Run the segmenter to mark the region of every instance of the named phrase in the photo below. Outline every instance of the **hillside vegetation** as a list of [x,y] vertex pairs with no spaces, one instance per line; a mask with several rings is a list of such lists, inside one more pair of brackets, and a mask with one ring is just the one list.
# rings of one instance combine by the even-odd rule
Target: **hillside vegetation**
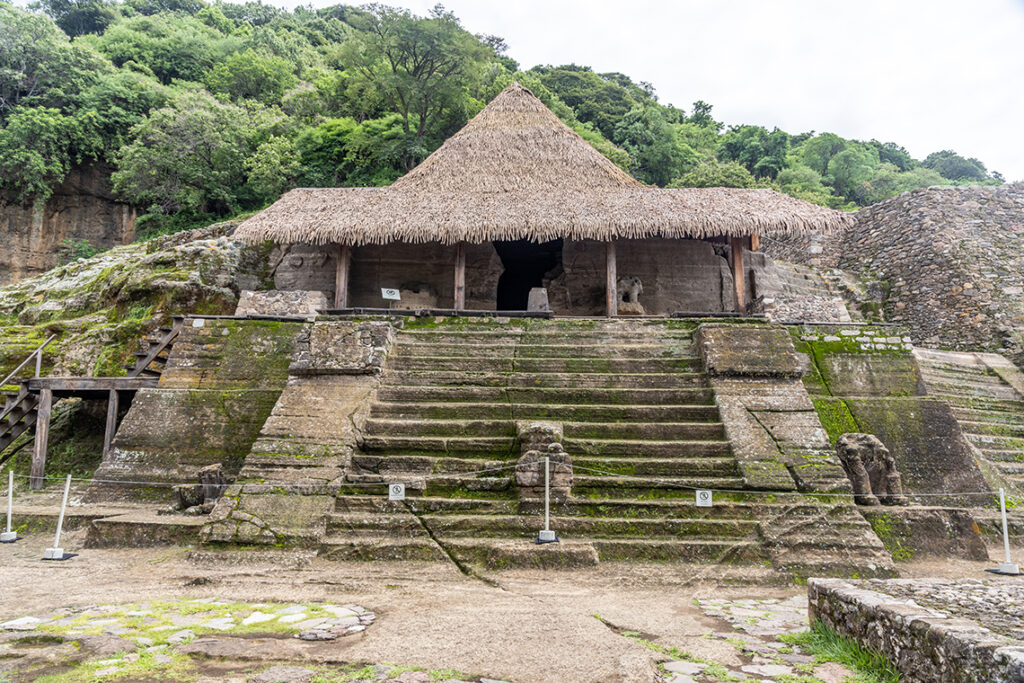
[[472,34],[439,5],[427,18],[379,5],[284,11],[258,2],[209,4],[203,0],[42,0],[28,12],[0,2],[0,190],[10,201],[43,201],[74,166],[96,160],[113,164],[112,183],[119,198],[140,208],[138,231],[142,236],[175,231],[264,206],[293,186],[387,185],[416,165],[514,79],[529,87],[568,124],[603,153],[643,182],[664,186],[770,186],[806,200],[838,208],[862,207],[916,187],[947,184],[1000,184],[1003,179],[980,162],[943,150],[916,161],[898,143],[849,140],[830,133],[789,133],[753,125],[726,125],[714,119],[712,105],[698,100],[689,110],[659,103],[653,86],[617,73],[598,74],[584,66],[539,66],[523,71],[501,38]]

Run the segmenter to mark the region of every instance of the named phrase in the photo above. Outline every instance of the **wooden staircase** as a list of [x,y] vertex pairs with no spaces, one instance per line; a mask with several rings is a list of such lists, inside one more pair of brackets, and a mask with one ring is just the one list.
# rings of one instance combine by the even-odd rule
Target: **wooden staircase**
[[[17,390],[4,392],[4,406],[0,416],[0,453],[4,453],[11,444],[28,430],[35,428],[35,434],[40,433],[37,425],[41,419],[48,425],[50,405],[53,397],[85,396],[91,398],[105,394],[110,397],[108,421],[105,449],[109,444],[116,429],[117,392],[132,391],[134,386],[125,386],[124,378],[40,377],[42,352],[55,338],[55,334],[35,350],[1,382],[0,386],[17,385]],[[152,334],[142,340],[142,350],[135,353],[135,363],[125,366],[127,378],[144,379],[148,385],[160,377],[176,338],[185,320],[184,316],[174,316],[172,326],[159,328]],[[36,473],[40,478],[45,458],[45,443],[33,460],[33,487],[41,486],[41,480],[36,480]],[[32,377],[16,379],[15,375],[34,359],[35,371]],[[0,456],[0,467],[14,454],[10,452]],[[111,380],[109,388],[105,387],[103,380]]]

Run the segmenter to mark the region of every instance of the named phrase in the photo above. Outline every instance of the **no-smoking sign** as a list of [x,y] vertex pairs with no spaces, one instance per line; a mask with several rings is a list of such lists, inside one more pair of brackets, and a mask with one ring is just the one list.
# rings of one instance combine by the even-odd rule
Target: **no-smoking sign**
[[708,490],[696,490],[696,507],[712,507],[712,491]]
[[389,486],[389,500],[394,501],[400,501],[405,500],[405,487],[404,483],[391,483]]

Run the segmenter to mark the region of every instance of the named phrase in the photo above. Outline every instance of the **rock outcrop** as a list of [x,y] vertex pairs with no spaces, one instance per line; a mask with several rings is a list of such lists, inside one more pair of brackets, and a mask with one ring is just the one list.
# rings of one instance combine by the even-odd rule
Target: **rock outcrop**
[[45,203],[38,205],[9,201],[0,196],[0,240],[6,247],[0,251],[0,285],[9,284],[44,272],[58,265],[58,254],[64,240],[83,240],[97,248],[103,249],[131,242],[134,237],[136,211],[128,205],[115,201],[109,182],[110,169],[101,165],[91,165],[72,170]]

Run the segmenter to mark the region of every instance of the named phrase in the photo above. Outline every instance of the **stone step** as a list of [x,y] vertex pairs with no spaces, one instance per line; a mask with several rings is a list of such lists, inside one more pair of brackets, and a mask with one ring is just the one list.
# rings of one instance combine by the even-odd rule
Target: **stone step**
[[664,499],[614,498],[610,497],[597,500],[576,496],[560,506],[558,514],[595,517],[647,518],[683,518],[748,519],[753,520],[785,514],[811,514],[820,507],[816,503],[786,497],[776,503],[765,503],[766,497],[753,491],[748,494],[714,494],[714,504],[710,507],[697,507],[693,492],[687,497]]
[[424,496],[409,497],[404,501],[390,501],[387,496],[354,494],[336,497],[335,511],[339,513],[373,513],[394,514],[414,510],[419,513],[446,514],[503,515],[515,514],[518,510],[518,501],[510,499],[478,498],[456,498]]
[[453,438],[380,435],[367,435],[363,437],[362,450],[367,453],[393,452],[398,453],[424,453],[505,458],[510,457],[514,454],[518,457],[515,438],[511,436],[505,437],[451,437]]
[[964,433],[969,441],[983,451],[999,450],[1020,451],[1024,450],[1024,439],[1011,437],[983,434]]
[[972,365],[959,364],[927,360],[919,357],[919,366],[923,375],[939,378],[949,378],[954,379],[964,377],[970,377],[974,379],[993,378],[999,377],[991,370],[982,364]]
[[654,389],[612,388],[608,389],[554,388],[471,387],[431,386],[386,386],[378,388],[377,400],[384,402],[429,402],[464,403],[488,402],[524,404],[589,405],[709,405],[714,405],[714,394],[710,388]]
[[961,427],[965,433],[975,435],[991,435],[1018,438],[1024,437],[1024,425],[1020,424],[988,422],[960,420]]
[[687,476],[715,477],[728,476],[740,476],[739,466],[733,457],[669,458],[596,458],[578,457],[573,459],[574,471],[576,475],[599,476],[603,473],[614,475],[670,477]]
[[980,448],[987,459],[995,463],[1002,462],[1015,462],[1024,457],[1024,448],[1018,449],[1006,449],[1004,450],[992,448]]
[[[722,423],[714,422],[606,423],[562,422],[565,438],[673,441],[725,439],[725,432]],[[508,420],[408,420],[374,417],[366,420],[365,431],[367,435],[386,435],[390,437],[421,436],[449,436],[515,437],[515,422]]]
[[575,374],[646,373],[661,373],[692,372],[700,369],[699,361],[694,358],[650,358],[634,359],[578,357],[558,358],[504,358],[485,356],[459,357],[443,356],[416,356],[394,356],[388,360],[388,369],[396,372],[425,370],[432,372],[454,371],[462,373],[571,373]]
[[592,456],[611,458],[617,457],[638,458],[685,458],[708,457],[726,457],[732,454],[729,442],[723,439],[676,441],[677,440],[659,441],[615,439],[571,438],[564,438],[562,444],[571,457]]
[[962,378],[955,382],[951,379],[939,381],[925,377],[929,396],[978,397],[976,398],[1005,400],[1010,401],[1019,400],[1019,396],[1011,386],[995,382],[991,383],[985,382],[970,381]]
[[449,561],[447,554],[429,537],[413,538],[398,538],[351,536],[344,534],[328,535],[321,541],[318,556],[326,560],[341,561]]
[[464,372],[454,371],[393,371],[385,372],[383,380],[384,386],[462,386],[540,388],[643,388],[647,389],[664,388],[671,389],[700,387],[707,386],[705,374],[694,372],[657,373],[515,373]]
[[996,410],[992,409],[986,410],[964,407],[953,407],[954,416],[961,422],[976,422],[996,424],[1007,424],[1024,426],[1024,412],[1013,410]]
[[688,539],[682,542],[676,541],[645,539],[597,539],[592,541],[601,562],[619,561],[640,562],[669,562],[674,561],[692,563],[748,563],[763,562],[767,560],[767,554],[759,540]]
[[946,401],[953,409],[970,409],[985,412],[991,411],[996,412],[1006,412],[1018,414],[1024,414],[1024,401],[1013,401],[1001,399],[977,397],[969,394],[952,396],[934,393],[929,386],[929,397]]
[[421,356],[453,358],[457,357],[518,358],[611,358],[634,359],[692,357],[692,345],[690,341],[669,344],[651,343],[612,343],[590,344],[581,343],[565,344],[531,345],[516,343],[497,344],[493,343],[440,343],[402,340],[392,350],[392,357]]
[[1001,461],[997,461],[992,463],[1003,475],[1024,475],[1024,461],[1016,462],[1018,461],[1009,462]]
[[697,489],[716,489],[741,490],[746,486],[742,477],[642,477],[594,476],[574,474],[573,487],[573,495],[578,497],[607,498],[643,497],[658,498],[693,498]]
[[609,342],[634,343],[640,340],[649,343],[671,343],[692,340],[693,326],[687,328],[681,327],[670,329],[665,325],[632,326],[616,325],[586,329],[559,329],[557,325],[550,325],[529,330],[521,328],[484,329],[468,326],[463,329],[442,328],[426,329],[406,328],[399,331],[397,339],[401,342],[409,340],[430,343],[508,343],[540,345],[566,343]]
[[[445,539],[459,537],[526,539],[536,538],[538,530],[543,528],[544,515],[468,515],[460,514],[422,515],[419,520],[414,514],[384,514],[334,513],[328,519],[327,533],[354,536],[415,537],[427,536],[425,525],[436,538]],[[556,515],[550,518],[550,528],[563,535],[586,539],[627,537],[664,538],[679,540],[750,537],[755,539],[758,535],[757,521],[744,519],[618,518],[565,517]]]
[[515,459],[495,460],[480,458],[465,458],[449,457],[442,454],[398,454],[390,453],[386,456],[376,455],[356,454],[352,455],[352,464],[364,472],[390,475],[394,473],[413,474],[419,475],[456,473],[457,474],[471,474],[486,470],[515,465]]
[[712,405],[645,405],[641,406],[589,404],[585,405],[495,403],[429,403],[375,402],[371,408],[371,417],[384,417],[398,419],[450,420],[455,419],[495,420],[493,419],[578,421],[595,422],[672,422],[717,421],[719,417],[717,407]]

